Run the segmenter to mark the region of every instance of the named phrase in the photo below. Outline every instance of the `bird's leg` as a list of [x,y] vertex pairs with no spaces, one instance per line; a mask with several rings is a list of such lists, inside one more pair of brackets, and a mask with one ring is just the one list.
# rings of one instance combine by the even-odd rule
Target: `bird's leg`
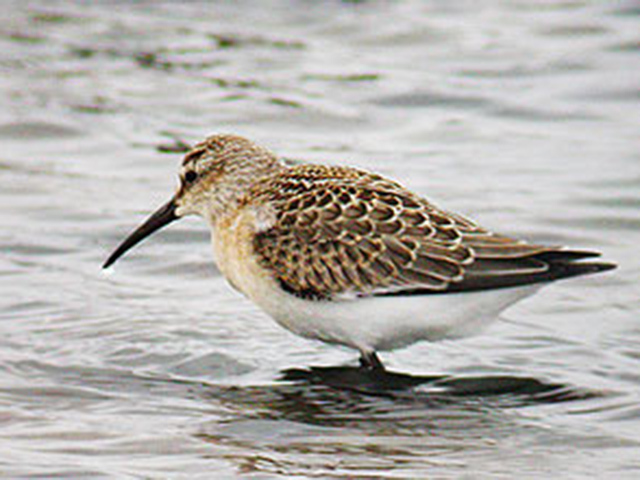
[[385,368],[375,351],[361,351],[360,364],[362,368],[374,371],[385,371]]

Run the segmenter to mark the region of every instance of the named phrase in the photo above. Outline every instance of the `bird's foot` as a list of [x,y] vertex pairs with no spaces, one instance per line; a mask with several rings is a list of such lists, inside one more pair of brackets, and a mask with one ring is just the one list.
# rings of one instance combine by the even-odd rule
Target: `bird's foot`
[[359,359],[361,368],[371,371],[380,373],[386,370],[383,364],[377,355],[375,351],[362,351]]

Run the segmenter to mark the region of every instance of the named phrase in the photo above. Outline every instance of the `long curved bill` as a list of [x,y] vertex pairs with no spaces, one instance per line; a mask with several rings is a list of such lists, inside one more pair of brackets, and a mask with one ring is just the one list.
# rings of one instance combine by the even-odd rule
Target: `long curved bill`
[[109,257],[104,264],[102,268],[107,268],[117,261],[120,257],[137,244],[153,233],[158,230],[179,218],[175,213],[176,208],[175,199],[171,199],[170,201],[161,207],[154,213],[141,225],[126,238]]

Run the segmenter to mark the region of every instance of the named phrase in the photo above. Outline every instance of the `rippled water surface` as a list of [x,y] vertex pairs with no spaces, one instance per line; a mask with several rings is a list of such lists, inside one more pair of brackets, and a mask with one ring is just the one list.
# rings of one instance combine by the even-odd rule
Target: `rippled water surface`
[[[4,1],[0,37],[0,363],[0,474],[7,478],[513,478],[640,478],[640,7],[637,2],[537,1],[437,1],[101,2],[16,1]],[[176,224],[138,248],[107,274],[99,266],[118,241],[173,192],[180,148],[214,132],[234,132],[250,137],[289,158],[354,165],[387,174],[448,208],[466,213],[489,227],[537,241],[597,249],[621,266],[614,273],[555,284],[508,311],[484,335],[462,341],[419,345],[383,356],[392,370],[445,377],[399,395],[379,396],[326,385],[333,370],[308,370],[310,366],[355,365],[355,353],[295,338],[230,289],[212,264],[206,226],[194,219]]]

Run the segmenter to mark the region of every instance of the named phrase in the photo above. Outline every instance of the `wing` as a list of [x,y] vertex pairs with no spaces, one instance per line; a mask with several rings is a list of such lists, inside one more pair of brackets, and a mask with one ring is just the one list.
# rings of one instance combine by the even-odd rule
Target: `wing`
[[275,220],[270,228],[260,232],[255,237],[254,248],[263,266],[273,271],[284,289],[303,298],[323,299],[354,296],[422,294],[497,288],[542,281],[551,274],[550,259],[576,259],[593,254],[580,252],[563,252],[556,248],[530,244],[484,230],[465,218],[441,210],[395,183],[378,176],[351,169],[342,169],[322,181],[318,181],[319,173],[305,166],[269,188],[272,203],[276,205]]

